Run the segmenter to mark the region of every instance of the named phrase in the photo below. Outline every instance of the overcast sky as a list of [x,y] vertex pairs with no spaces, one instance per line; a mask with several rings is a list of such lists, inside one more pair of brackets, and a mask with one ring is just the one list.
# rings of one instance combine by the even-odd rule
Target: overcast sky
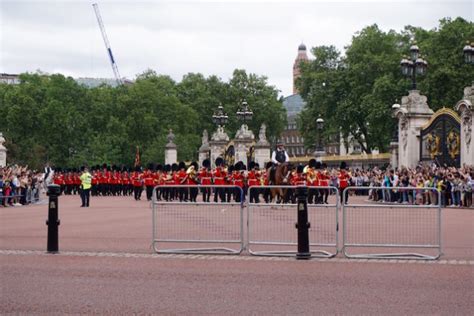
[[9,73],[32,72],[38,69],[48,73],[61,73],[75,77],[91,77],[112,78],[113,74],[91,3],[98,2],[111,46],[121,75],[130,79],[149,68],[180,81],[183,75],[189,72],[200,72],[207,76],[214,74],[227,81],[234,69],[241,68],[249,72],[267,76],[269,83],[275,86],[284,96],[291,94],[292,84],[292,67],[299,43],[304,42],[308,48],[321,45],[334,45],[341,50],[349,44],[353,35],[364,27],[375,23],[385,31],[392,29],[399,31],[406,25],[419,26],[428,29],[436,28],[440,19],[444,17],[462,17],[472,22],[474,15],[473,1],[318,1],[94,1],[42,1],[0,0],[0,72]]

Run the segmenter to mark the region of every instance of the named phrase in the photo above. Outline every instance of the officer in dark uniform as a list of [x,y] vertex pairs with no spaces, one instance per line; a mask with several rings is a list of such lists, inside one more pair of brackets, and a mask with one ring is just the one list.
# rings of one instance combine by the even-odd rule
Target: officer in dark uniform
[[284,147],[283,143],[280,139],[277,143],[277,147],[275,151],[273,151],[271,158],[271,163],[272,161],[273,165],[270,171],[270,185],[274,185],[275,177],[276,167],[281,164],[290,162],[289,161],[289,157]]

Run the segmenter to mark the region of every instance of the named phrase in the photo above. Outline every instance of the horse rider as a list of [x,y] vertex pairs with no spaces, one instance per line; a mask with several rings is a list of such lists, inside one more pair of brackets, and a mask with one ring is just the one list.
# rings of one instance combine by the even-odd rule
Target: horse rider
[[[275,177],[276,168],[280,165],[289,162],[289,157],[285,149],[284,148],[283,142],[280,140],[278,140],[276,150],[272,152],[271,160],[273,164],[270,171],[270,181],[273,182]],[[273,184],[275,183],[270,183]]]
[[278,165],[289,162],[289,157],[285,149],[284,150],[284,145],[282,141],[278,141],[277,144],[276,150],[274,151],[273,151],[271,159],[274,165]]

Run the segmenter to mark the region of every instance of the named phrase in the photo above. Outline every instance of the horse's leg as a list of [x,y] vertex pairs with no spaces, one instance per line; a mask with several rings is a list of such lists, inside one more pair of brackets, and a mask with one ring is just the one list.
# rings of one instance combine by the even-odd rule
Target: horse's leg
[[275,190],[277,195],[277,199],[276,203],[282,203],[284,198],[283,192],[281,188],[278,188]]

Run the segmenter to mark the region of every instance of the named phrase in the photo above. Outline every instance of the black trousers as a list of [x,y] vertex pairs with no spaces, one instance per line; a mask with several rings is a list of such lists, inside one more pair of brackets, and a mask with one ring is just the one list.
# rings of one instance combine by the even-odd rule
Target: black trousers
[[90,193],[90,189],[82,189],[81,191],[81,195],[82,207],[89,207]]
[[151,186],[146,186],[146,193],[147,199],[149,202],[152,198],[153,192],[153,188],[155,187]]
[[135,186],[134,189],[134,196],[135,200],[139,200],[141,197],[142,191],[142,187],[140,186]]

